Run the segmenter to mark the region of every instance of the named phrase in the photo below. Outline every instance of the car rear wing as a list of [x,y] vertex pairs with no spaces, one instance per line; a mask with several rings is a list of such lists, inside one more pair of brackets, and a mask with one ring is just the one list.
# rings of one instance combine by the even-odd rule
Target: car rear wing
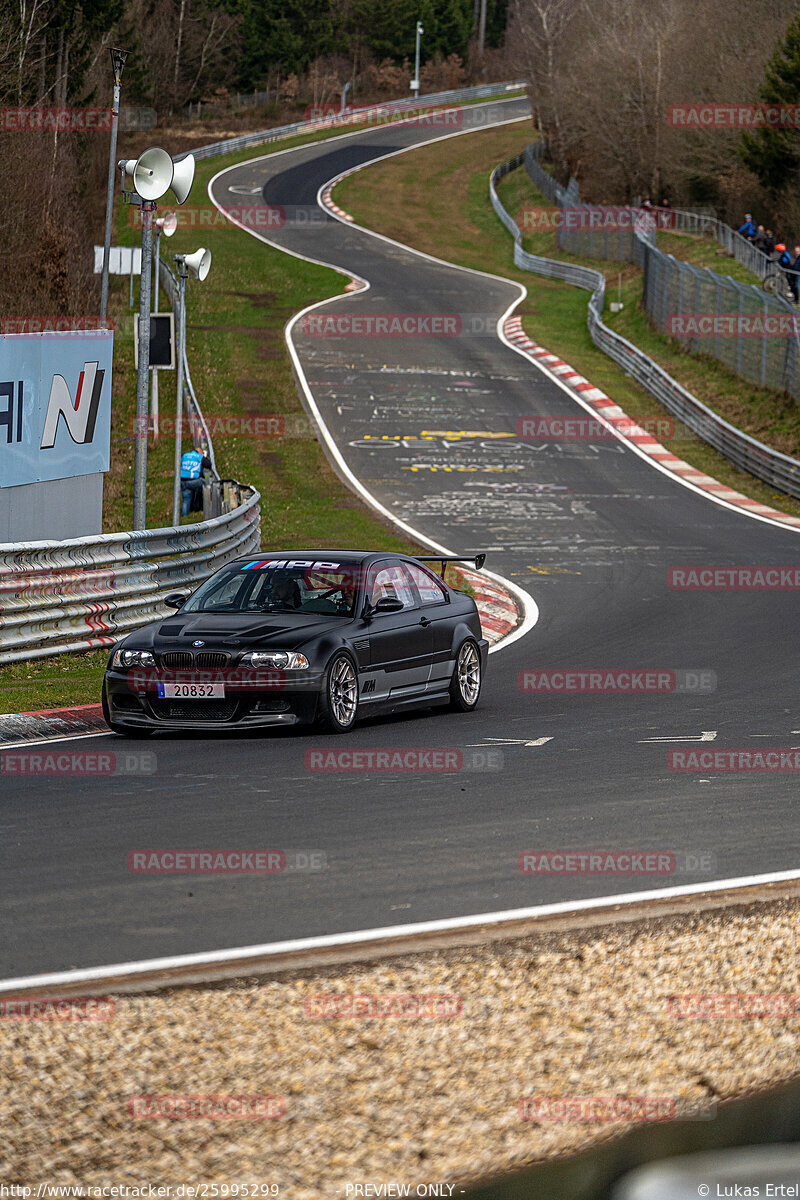
[[440,577],[444,579],[447,563],[473,563],[476,570],[481,570],[485,562],[486,553],[479,553],[473,556],[445,556],[441,555],[429,556],[414,556],[421,562],[437,562],[441,564]]

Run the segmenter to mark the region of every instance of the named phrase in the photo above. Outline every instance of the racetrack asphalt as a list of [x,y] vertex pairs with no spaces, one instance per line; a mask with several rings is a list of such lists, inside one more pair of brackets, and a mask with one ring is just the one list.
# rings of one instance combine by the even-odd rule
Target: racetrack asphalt
[[[433,262],[331,218],[316,208],[317,190],[340,171],[445,133],[441,128],[399,124],[258,159],[225,171],[212,184],[215,203],[236,206],[248,195],[285,209],[287,222],[264,235],[271,243],[369,280],[370,288],[329,302],[309,315],[444,314],[461,319],[446,336],[405,336],[319,335],[320,326],[300,317],[291,336],[320,414],[348,466],[381,505],[432,540],[459,552],[488,551],[487,567],[531,593],[540,609],[539,621],[527,636],[492,655],[478,711],[464,717],[439,710],[363,724],[345,738],[309,733],[157,737],[141,744],[106,736],[58,744],[72,752],[113,752],[131,772],[99,777],[4,774],[2,805],[3,978],[399,924],[792,869],[797,866],[797,772],[672,772],[667,751],[800,746],[797,694],[798,608],[796,591],[676,590],[666,580],[672,566],[800,565],[800,535],[725,507],[669,478],[616,439],[531,442],[516,437],[521,417],[589,418],[571,394],[495,335],[496,322],[520,294],[516,285]],[[262,875],[156,875],[128,871],[129,852],[145,848],[274,848],[322,853],[326,869]],[[634,668],[714,673],[709,689],[645,693],[542,694],[519,690],[518,675],[527,669]],[[689,853],[701,859],[660,875],[530,875],[517,869],[521,852],[565,849]],[[405,773],[309,771],[304,762],[309,749],[459,748],[477,769]],[[526,101],[481,106],[491,120],[523,116]]]

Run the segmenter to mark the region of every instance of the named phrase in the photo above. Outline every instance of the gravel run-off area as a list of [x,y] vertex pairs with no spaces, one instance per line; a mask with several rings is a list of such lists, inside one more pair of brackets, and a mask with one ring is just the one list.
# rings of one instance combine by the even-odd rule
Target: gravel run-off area
[[[20,1020],[4,997],[0,1028],[2,1066],[0,1176],[2,1183],[111,1185],[278,1184],[280,1197],[305,1198],[383,1194],[353,1190],[357,1185],[447,1184],[457,1193],[468,1182],[620,1134],[629,1124],[568,1119],[562,1106],[519,1109],[521,1098],[632,1097],[673,1102],[676,1114],[787,1079],[797,1072],[800,1008],[797,938],[798,901],[792,898],[730,910],[598,926],[359,964],[114,998],[113,1015],[104,1020]],[[153,1096],[270,1097],[246,1117],[152,1117],[153,1112],[175,1111],[171,1101],[133,1101]],[[752,998],[748,1000],[675,1000],[712,994]],[[763,1001],[752,997],[793,996],[799,1000]],[[209,1111],[207,1101],[195,1101],[194,1113]]]

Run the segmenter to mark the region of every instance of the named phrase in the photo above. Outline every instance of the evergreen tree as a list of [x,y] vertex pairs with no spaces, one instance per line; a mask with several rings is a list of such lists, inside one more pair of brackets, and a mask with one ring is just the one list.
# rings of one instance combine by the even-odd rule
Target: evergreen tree
[[[800,128],[794,127],[777,128],[767,126],[742,135],[739,152],[744,163],[759,179],[763,186],[774,195],[784,191],[791,185],[797,186],[800,163]],[[784,37],[767,65],[764,81],[759,90],[759,99],[767,105],[800,106],[800,16],[789,24]]]
[[445,58],[454,53],[464,58],[473,32],[473,0],[438,0],[433,7],[430,35],[426,23],[425,49],[427,58],[438,52]]
[[263,82],[270,67],[279,66],[284,74],[303,71],[313,59],[331,52],[333,45],[333,22],[329,0],[304,0],[303,6],[288,5],[282,0],[241,0],[240,10],[243,16],[241,31],[241,69],[239,83],[244,88],[252,88]]

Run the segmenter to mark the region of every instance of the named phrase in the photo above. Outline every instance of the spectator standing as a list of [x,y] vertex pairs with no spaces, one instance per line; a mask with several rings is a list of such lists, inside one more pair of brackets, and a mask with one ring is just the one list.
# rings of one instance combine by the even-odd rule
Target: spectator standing
[[764,253],[771,258],[775,250],[775,240],[772,231],[768,229],[765,236]]
[[795,256],[791,269],[793,273],[788,275],[789,286],[792,292],[795,304],[800,303],[800,246],[795,246],[794,251]]
[[748,240],[752,240],[757,232],[757,228],[753,221],[750,213],[746,213],[744,223],[738,228],[737,232]]
[[192,511],[199,511],[202,507],[203,472],[212,469],[211,459],[196,449],[183,454],[181,460],[181,477],[180,481],[182,506],[181,515],[186,516]]
[[753,238],[752,244],[763,253],[766,253],[766,248],[767,237],[763,225],[758,225],[757,230]]

